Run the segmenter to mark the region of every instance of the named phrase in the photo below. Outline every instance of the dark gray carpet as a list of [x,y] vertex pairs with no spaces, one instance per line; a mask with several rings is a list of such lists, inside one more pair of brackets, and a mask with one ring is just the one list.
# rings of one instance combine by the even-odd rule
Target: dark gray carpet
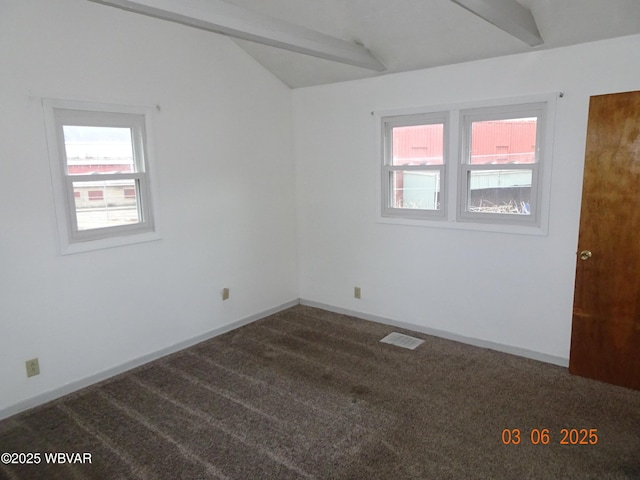
[[[91,464],[49,464],[42,455],[40,465],[0,465],[0,478],[15,479],[396,479],[640,479],[640,393],[569,375],[563,368],[419,334],[426,341],[414,352],[378,342],[383,336],[398,329],[304,306],[298,306],[38,408],[0,422],[0,452],[91,452]],[[597,429],[597,445],[561,445],[561,429]],[[505,428],[522,430],[520,445],[504,445],[500,437]],[[532,445],[530,433],[533,428],[549,430],[549,445]]]

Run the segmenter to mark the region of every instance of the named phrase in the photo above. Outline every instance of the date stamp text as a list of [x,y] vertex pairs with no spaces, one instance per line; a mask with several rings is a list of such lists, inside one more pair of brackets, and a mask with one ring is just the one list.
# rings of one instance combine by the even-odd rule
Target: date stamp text
[[519,445],[526,442],[535,445],[547,445],[551,444],[558,445],[597,445],[599,439],[598,430],[594,428],[562,428],[557,432],[553,432],[547,428],[536,428],[526,431],[516,428],[513,429],[505,428],[501,434],[502,443],[506,445]]

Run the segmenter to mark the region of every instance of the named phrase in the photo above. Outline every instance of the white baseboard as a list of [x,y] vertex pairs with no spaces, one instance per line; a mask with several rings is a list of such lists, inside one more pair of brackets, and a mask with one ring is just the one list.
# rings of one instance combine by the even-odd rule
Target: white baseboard
[[112,377],[160,358],[179,351],[209,339],[220,335],[299,304],[299,300],[295,299],[275,307],[249,316],[214,329],[197,336],[126,362],[117,366],[89,376],[27,399],[0,410],[0,420],[7,418],[21,412],[40,405]]
[[333,312],[352,316],[366,320],[397,327],[484,348],[490,349],[565,367],[568,367],[568,359],[526,349],[460,335],[440,330],[334,306],[305,299],[295,299],[267,310],[249,316],[154,352],[142,356],[101,372],[67,384],[17,403],[4,409],[0,410],[0,420],[56,399],[150,362],[230,331],[299,304],[322,309]]
[[540,361],[564,367],[568,367],[569,359],[513,346],[465,336],[449,332],[387,318],[334,306],[301,298],[300,304],[342,314],[348,315],[366,320],[397,327],[467,344],[515,355]]

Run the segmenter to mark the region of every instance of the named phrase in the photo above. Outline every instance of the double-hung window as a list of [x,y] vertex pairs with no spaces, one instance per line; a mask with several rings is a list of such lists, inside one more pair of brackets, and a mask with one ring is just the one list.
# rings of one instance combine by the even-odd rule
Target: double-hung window
[[445,172],[445,165],[448,131],[448,113],[443,113],[432,114],[388,117],[383,118],[384,145],[383,186],[383,215],[388,216],[423,218],[440,218],[444,216]]
[[456,105],[421,112],[413,108],[405,114],[394,110],[387,116],[380,115],[382,142],[381,196],[382,205],[380,218],[382,222],[516,233],[546,234],[550,191],[551,151],[555,95],[538,95],[515,101],[507,100],[488,103]]
[[540,103],[465,110],[461,112],[462,144],[459,189],[458,220],[521,224],[537,224],[539,220],[540,188],[540,169],[542,161],[545,115],[545,104]]
[[63,253],[70,253],[149,240],[157,238],[152,201],[149,170],[150,158],[147,137],[148,109],[62,101],[46,100],[44,104],[50,154],[51,168],[59,231]]

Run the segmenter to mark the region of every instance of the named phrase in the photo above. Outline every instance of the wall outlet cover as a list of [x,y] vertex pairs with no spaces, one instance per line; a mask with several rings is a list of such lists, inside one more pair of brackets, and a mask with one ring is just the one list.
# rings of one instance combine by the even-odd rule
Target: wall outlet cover
[[35,359],[28,360],[24,363],[26,364],[27,377],[31,377],[40,374],[39,363],[38,358],[33,358]]

